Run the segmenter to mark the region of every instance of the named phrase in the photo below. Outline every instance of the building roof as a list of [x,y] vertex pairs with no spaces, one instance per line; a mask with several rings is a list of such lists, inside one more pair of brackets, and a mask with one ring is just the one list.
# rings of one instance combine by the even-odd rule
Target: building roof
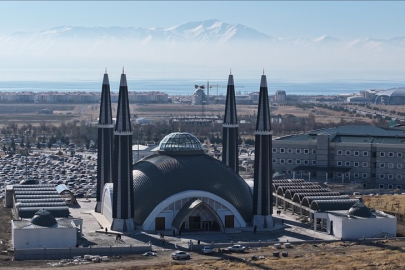
[[31,221],[31,223],[38,226],[49,227],[53,226],[58,223],[57,222],[53,215],[48,211],[44,209],[39,209],[32,218]]
[[358,202],[358,199],[341,199],[337,200],[316,200],[312,201],[310,209],[318,211],[341,210],[349,210],[354,204]]
[[349,215],[353,216],[364,217],[366,218],[371,216],[372,214],[369,208],[362,203],[362,202],[359,201],[356,203],[349,209],[348,214]]
[[137,225],[142,225],[154,208],[163,201],[173,195],[189,190],[203,191],[211,193],[222,198],[234,206],[242,216],[245,221],[250,221],[252,217],[253,201],[252,194],[248,185],[240,176],[227,166],[218,160],[207,155],[173,155],[153,154],[135,163],[133,173],[134,198],[135,202],[134,213],[134,220]]
[[334,142],[342,142],[365,143],[375,143],[377,139],[381,140],[382,139],[387,140],[383,143],[392,143],[390,144],[404,143],[405,135],[405,131],[396,129],[382,128],[374,126],[356,125],[348,125],[337,127],[310,131],[310,132],[301,134],[282,137],[275,139],[277,141],[291,140],[294,141],[301,141],[316,140],[316,137],[321,134],[329,135],[329,141]]

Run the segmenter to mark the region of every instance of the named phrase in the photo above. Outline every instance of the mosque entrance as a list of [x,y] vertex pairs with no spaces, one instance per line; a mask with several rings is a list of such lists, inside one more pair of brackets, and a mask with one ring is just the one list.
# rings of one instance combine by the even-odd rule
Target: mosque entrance
[[165,230],[165,217],[156,217],[155,220],[155,230]]
[[223,231],[223,224],[220,218],[216,212],[209,206],[203,202],[199,199],[194,199],[185,204],[182,208],[178,213],[172,223],[172,226],[177,229],[183,231],[219,231]]

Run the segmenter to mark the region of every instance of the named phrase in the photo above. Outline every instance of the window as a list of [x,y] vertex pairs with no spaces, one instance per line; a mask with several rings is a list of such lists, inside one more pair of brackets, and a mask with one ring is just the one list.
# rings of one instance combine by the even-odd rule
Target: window
[[287,174],[291,175],[292,173],[292,171],[291,170],[287,170]]
[[284,159],[280,159],[280,164],[284,164],[285,162],[285,160]]
[[393,179],[393,174],[388,174],[388,179]]
[[398,180],[402,180],[402,175],[400,174],[398,174],[397,177]]
[[316,160],[312,160],[312,165],[316,165]]
[[304,149],[304,154],[309,154],[309,149]]
[[351,155],[351,151],[350,150],[346,150],[345,153],[347,155]]
[[301,154],[301,149],[296,149],[296,154]]
[[342,150],[338,150],[337,153],[337,155],[342,155]]
[[277,160],[278,159],[274,158],[272,159],[272,163],[277,164]]
[[345,177],[350,177],[350,173],[348,171],[346,174],[345,172]]
[[345,166],[350,166],[350,161],[346,161],[345,164]]
[[296,164],[301,164],[301,160],[299,159],[297,159],[296,162]]
[[383,174],[379,174],[379,179],[384,179],[385,177],[385,175]]
[[388,189],[393,189],[393,185],[388,185]]
[[316,154],[316,149],[313,149],[312,152],[312,154]]
[[277,148],[272,148],[272,152],[275,153],[277,153]]
[[385,168],[385,163],[380,163],[380,167],[379,165],[380,168]]
[[291,154],[292,152],[293,154],[293,149],[289,148],[288,147],[287,152]]
[[354,156],[359,156],[359,151],[354,151]]
[[398,189],[402,189],[402,186],[401,185],[397,185],[396,188]]
[[354,174],[354,178],[359,178],[359,173],[354,173],[353,176]]
[[367,178],[368,176],[368,174],[366,173],[362,173],[362,178]]
[[354,162],[354,167],[359,167],[359,162]]
[[397,157],[402,157],[402,153],[400,152],[398,152],[397,155]]
[[380,152],[380,157],[385,157],[385,152]]
[[388,163],[388,168],[392,168],[390,169],[394,168],[394,164],[392,163]]
[[363,188],[367,188],[367,184],[363,184]]
[[342,166],[342,161],[337,161],[337,166]]
[[384,184],[380,184],[379,187],[379,189],[384,189]]
[[341,177],[342,175],[342,173],[337,173],[337,177]]
[[288,164],[292,164],[292,159],[288,159],[287,162]]
[[363,151],[363,156],[368,156],[368,151]]
[[402,164],[400,163],[397,164],[397,169],[402,169]]
[[308,160],[304,160],[304,164],[307,165],[309,164],[309,161]]
[[285,153],[285,149],[284,148],[280,148],[280,153]]
[[368,163],[366,162],[362,162],[362,167],[368,167]]
[[392,152],[388,152],[388,157],[394,157],[394,153]]

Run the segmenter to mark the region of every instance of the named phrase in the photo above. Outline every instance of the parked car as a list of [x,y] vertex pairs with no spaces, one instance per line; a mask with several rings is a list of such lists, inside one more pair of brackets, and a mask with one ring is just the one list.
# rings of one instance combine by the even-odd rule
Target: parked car
[[190,254],[183,251],[177,251],[173,253],[172,252],[171,257],[173,259],[188,259],[190,258]]
[[213,252],[213,248],[212,250],[211,246],[205,246],[202,248],[202,252],[205,254],[211,254]]
[[227,248],[229,251],[234,252],[244,252],[246,249],[246,247],[241,245],[234,245],[232,246]]

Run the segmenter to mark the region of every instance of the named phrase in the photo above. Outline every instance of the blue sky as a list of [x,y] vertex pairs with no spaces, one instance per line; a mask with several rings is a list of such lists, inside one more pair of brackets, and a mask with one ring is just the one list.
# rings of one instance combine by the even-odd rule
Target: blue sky
[[79,1],[0,1],[0,35],[7,35],[17,31],[39,31],[62,25],[81,26],[101,26],[168,27],[187,22],[205,20],[214,18],[229,23],[240,23],[276,37],[295,38],[303,37],[314,38],[324,35],[328,35],[340,38],[352,38],[363,37],[386,38],[397,36],[405,36],[405,2],[401,1],[283,1],[175,1],[89,1],[85,2]]

